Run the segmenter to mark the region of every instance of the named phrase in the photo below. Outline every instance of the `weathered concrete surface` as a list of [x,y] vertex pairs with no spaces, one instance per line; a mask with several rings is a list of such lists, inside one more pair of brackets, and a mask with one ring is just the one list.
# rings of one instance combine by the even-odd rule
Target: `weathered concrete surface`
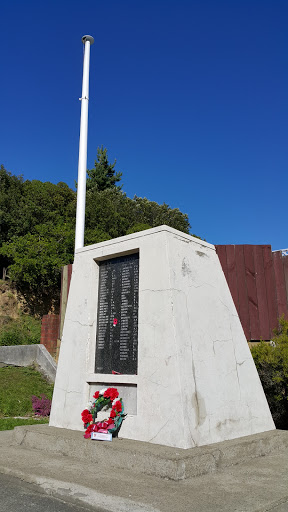
[[[93,462],[84,457],[78,458],[51,452],[46,450],[33,449],[25,446],[25,442],[20,445],[15,445],[14,432],[0,432],[0,472],[12,475],[31,483],[37,483],[41,489],[52,495],[80,504],[87,510],[89,506],[99,507],[112,512],[239,512],[286,512],[288,508],[288,450],[285,442],[281,449],[262,457],[253,458],[241,463],[200,476],[178,481],[138,473],[129,467],[119,470],[116,464],[118,442],[109,443],[113,448],[115,458],[107,461],[106,466],[99,465],[96,457]],[[134,457],[137,463],[141,463],[140,442],[134,444]],[[152,449],[156,455],[161,447],[153,444]],[[101,451],[106,443],[96,443]],[[86,440],[87,446],[92,449],[92,441]]]
[[55,381],[57,365],[52,357],[43,344],[35,344],[33,345],[26,345],[4,346],[0,346],[0,363],[3,363],[7,365],[20,366],[29,366],[35,363],[39,366],[39,371],[45,375],[51,382]]
[[41,450],[55,454],[60,454],[73,457],[79,460],[94,462],[99,470],[110,465],[120,470],[128,467],[136,473],[146,474],[174,480],[181,480],[213,472],[220,468],[229,467],[254,458],[288,449],[288,431],[272,431],[214,444],[204,447],[198,447],[186,450],[147,443],[118,438],[111,443],[104,443],[87,440],[83,438],[83,433],[75,431],[41,425],[15,427],[14,432],[15,442],[25,448]]

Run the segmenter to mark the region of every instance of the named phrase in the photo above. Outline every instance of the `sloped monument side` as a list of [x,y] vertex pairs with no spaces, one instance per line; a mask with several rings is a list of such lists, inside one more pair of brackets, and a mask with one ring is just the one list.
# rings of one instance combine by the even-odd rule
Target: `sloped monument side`
[[123,399],[127,415],[120,430],[121,437],[187,449],[270,430],[275,428],[259,378],[235,307],[214,246],[166,226],[156,228],[79,249],[76,253],[66,314],[49,425],[83,431],[81,413],[96,390],[106,387],[116,387]]

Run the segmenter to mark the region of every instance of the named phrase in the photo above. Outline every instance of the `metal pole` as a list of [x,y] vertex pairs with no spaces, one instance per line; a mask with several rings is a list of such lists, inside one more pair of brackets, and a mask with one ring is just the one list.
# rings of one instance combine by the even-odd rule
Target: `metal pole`
[[86,187],[87,157],[87,146],[88,124],[89,83],[89,74],[90,52],[90,47],[94,42],[93,36],[86,35],[81,38],[84,45],[83,79],[82,85],[81,110],[80,132],[79,147],[78,173],[77,194],[76,224],[75,237],[75,251],[84,246],[85,213]]

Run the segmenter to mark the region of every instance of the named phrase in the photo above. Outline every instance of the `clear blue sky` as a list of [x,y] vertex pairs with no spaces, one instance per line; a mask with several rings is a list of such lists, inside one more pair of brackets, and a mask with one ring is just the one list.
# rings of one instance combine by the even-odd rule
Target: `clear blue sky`
[[288,105],[287,98],[288,0],[193,0],[99,1],[49,0],[49,2],[10,0],[1,5],[1,29],[0,162],[14,174],[23,174],[25,179],[67,183],[72,187],[77,179],[81,89],[83,50],[81,36],[90,33],[96,40],[91,49],[88,155],[88,168],[93,167],[98,145],[107,147],[110,160],[117,159],[116,170],[123,172],[123,189],[131,198],[135,194],[160,203],[165,202],[189,215],[192,232],[215,244],[271,244],[274,250],[288,247],[287,212],[288,166],[287,135]]

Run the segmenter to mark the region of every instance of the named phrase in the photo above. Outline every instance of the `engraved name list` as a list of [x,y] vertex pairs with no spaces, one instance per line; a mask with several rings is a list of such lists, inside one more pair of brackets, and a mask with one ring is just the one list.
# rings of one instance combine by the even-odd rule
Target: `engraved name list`
[[138,336],[138,306],[139,284],[139,254],[137,253],[111,259],[99,262],[99,283],[97,329],[96,342],[96,357],[95,372],[110,374],[114,372],[124,374],[137,374],[137,368]]

